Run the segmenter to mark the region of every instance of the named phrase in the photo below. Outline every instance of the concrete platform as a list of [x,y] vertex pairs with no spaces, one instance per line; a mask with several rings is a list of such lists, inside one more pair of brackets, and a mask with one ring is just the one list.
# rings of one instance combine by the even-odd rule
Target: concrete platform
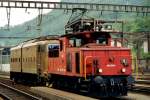
[[0,70],[0,77],[3,78],[10,78],[10,73],[8,72],[1,72]]
[[68,92],[64,91],[51,88],[45,87],[31,87],[31,91],[37,94],[45,97],[51,100],[98,100],[94,98],[93,98],[80,95]]

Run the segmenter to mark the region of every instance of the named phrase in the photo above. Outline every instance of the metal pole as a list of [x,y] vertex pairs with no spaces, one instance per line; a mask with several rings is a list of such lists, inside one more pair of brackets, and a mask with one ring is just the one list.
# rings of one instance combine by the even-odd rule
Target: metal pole
[[[150,33],[148,32],[147,31],[147,36],[148,48],[148,55],[150,52]],[[150,65],[150,59],[147,59],[146,69],[148,70]]]
[[150,33],[148,31],[147,35],[148,45],[148,53],[150,53]]
[[0,72],[1,70],[1,63],[2,65],[1,58],[2,60],[1,56],[2,57],[1,53],[2,54],[0,49]]
[[139,68],[138,63],[138,59],[136,55],[135,59],[136,67],[136,81],[138,78],[138,70],[139,72],[138,68],[139,70],[138,66]]
[[8,21],[7,26],[8,31],[9,30],[10,24],[10,20],[11,8],[9,7],[10,8],[6,8],[7,18],[7,23]]
[[124,42],[123,44],[124,40],[123,32],[124,30],[124,22],[122,22],[122,29],[121,38],[121,42],[122,46],[124,46]]

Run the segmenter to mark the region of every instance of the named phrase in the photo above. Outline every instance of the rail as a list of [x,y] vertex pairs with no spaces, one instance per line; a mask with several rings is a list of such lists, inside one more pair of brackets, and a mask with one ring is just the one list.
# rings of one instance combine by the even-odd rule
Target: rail
[[3,93],[0,92],[0,97],[1,97],[5,100],[13,100],[11,98]]
[[107,11],[124,12],[131,12],[146,13],[150,13],[150,6],[146,6],[132,5],[123,5],[109,4],[105,4],[89,3],[80,3],[64,2],[51,2],[35,1],[27,1],[21,0],[23,1],[13,0],[0,0],[0,7],[13,8],[25,8],[42,9],[61,9],[72,10],[74,8],[84,8],[88,10],[101,11]]
[[133,86],[133,87],[130,91],[134,92],[138,92],[146,94],[150,94],[150,87],[148,86],[141,85],[139,86],[140,85],[137,85]]
[[145,84],[150,85],[150,80],[136,80],[135,82],[138,84]]
[[[4,93],[1,92],[0,94],[3,95],[1,96],[9,100],[13,100],[12,96],[13,94],[13,92],[17,94],[17,96],[19,92],[20,96],[19,94],[20,98],[22,94],[23,98],[24,97],[35,100],[42,100],[42,98],[37,97],[25,92],[12,87],[7,85],[0,82],[0,86],[1,88],[4,87],[3,91],[8,91]],[[11,90],[11,91],[10,92],[10,90]]]
[[148,80],[136,80],[134,86],[133,85],[131,89],[128,89],[132,91],[134,92],[138,92],[146,94],[150,94],[150,81]]

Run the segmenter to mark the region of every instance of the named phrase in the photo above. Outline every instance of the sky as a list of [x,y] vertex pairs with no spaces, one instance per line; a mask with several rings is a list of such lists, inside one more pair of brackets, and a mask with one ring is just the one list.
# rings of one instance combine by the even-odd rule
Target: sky
[[[22,24],[27,21],[34,19],[38,14],[38,9],[31,9],[17,8],[11,8],[10,23],[11,26],[13,26],[17,25]],[[7,17],[6,8],[0,8],[0,27],[2,27],[6,26],[8,22]],[[47,1],[54,2],[58,2],[61,0],[23,0],[26,1]],[[43,14],[45,14],[51,11],[51,9],[44,9],[43,12]]]

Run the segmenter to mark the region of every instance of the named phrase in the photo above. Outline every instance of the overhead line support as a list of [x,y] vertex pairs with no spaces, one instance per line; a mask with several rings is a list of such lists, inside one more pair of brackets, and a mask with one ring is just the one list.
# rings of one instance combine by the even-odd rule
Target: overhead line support
[[51,2],[35,1],[25,1],[9,0],[0,0],[0,7],[4,7],[17,8],[25,8],[42,9],[63,9],[72,10],[74,8],[84,8],[88,10],[101,11],[110,11],[125,12],[129,12],[146,13],[150,13],[150,6],[146,6],[130,5],[123,5],[109,4],[105,4],[89,3],[80,3],[64,2]]

